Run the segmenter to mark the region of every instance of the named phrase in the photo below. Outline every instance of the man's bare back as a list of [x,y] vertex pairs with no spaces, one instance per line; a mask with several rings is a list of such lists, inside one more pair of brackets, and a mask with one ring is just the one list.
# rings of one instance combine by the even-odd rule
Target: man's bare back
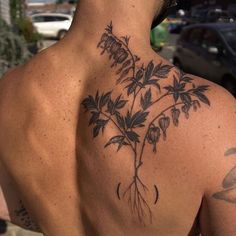
[[[0,157],[1,185],[12,221],[27,228],[41,231],[46,235],[68,235],[72,236],[93,235],[180,235],[197,234],[196,229],[199,224],[203,235],[236,235],[234,220],[236,216],[235,202],[235,173],[232,169],[235,165],[236,128],[235,123],[236,108],[234,98],[215,85],[202,79],[183,73],[153,52],[137,35],[126,36],[125,27],[119,27],[120,22],[115,18],[112,23],[104,17],[99,24],[96,33],[82,27],[81,32],[90,37],[90,41],[85,41],[83,36],[78,36],[75,26],[64,40],[37,56],[26,65],[7,74],[0,83]],[[141,1],[134,5],[130,1],[126,7],[141,7]],[[233,157],[229,160],[223,157],[226,150]],[[227,185],[220,186],[225,176]],[[81,7],[82,11],[85,4],[82,0]],[[150,8],[157,1],[150,2]],[[77,26],[82,26],[83,18]]]

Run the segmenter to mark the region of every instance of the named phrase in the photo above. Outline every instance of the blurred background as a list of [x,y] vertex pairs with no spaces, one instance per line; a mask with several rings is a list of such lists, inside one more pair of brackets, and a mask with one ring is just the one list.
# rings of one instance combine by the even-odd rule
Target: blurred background
[[[236,97],[236,0],[180,0],[177,9],[173,10],[163,22],[152,30],[150,34],[150,41],[153,49],[162,56],[186,72],[198,75],[219,84],[224,87]],[[37,53],[52,45],[64,37],[71,25],[77,0],[0,0],[0,77],[9,69],[24,63]],[[4,222],[0,221],[0,235],[9,236],[27,236],[40,235],[25,231],[12,225],[8,225]]]

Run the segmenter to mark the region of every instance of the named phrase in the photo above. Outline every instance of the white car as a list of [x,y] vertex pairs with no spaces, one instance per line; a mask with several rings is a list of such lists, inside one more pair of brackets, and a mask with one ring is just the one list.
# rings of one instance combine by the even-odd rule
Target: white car
[[40,14],[35,14],[31,16],[32,21],[34,26],[38,32],[42,35],[46,37],[54,37],[59,39],[63,38],[69,29],[71,25],[73,18],[71,15],[55,13],[44,13]]

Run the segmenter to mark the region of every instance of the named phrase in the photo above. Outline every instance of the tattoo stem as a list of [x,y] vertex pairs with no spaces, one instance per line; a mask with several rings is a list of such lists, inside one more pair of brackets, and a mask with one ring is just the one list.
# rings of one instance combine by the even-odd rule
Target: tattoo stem
[[170,95],[168,91],[167,93],[163,95],[155,101],[151,103],[150,107],[149,108],[160,101],[161,100],[167,96]]

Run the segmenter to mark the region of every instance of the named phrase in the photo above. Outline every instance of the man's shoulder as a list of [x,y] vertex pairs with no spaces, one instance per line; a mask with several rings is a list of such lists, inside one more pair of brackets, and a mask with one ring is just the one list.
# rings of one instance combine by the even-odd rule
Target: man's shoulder
[[[216,168],[220,172],[220,163],[222,163],[222,158],[226,150],[236,145],[236,100],[229,92],[222,87],[205,79],[190,75],[193,84],[191,90],[187,89],[187,93],[192,100],[192,104],[189,108],[182,106],[181,111],[189,120],[189,125],[186,126],[186,135],[185,140],[190,145],[186,145],[186,150],[190,153],[194,152],[199,158],[199,164],[204,169],[202,170],[207,176],[207,172],[211,175]],[[186,98],[182,98],[183,100],[189,99],[186,94]]]
[[[198,156],[210,161],[217,157],[214,156],[214,151],[220,153],[224,153],[224,149],[229,145],[236,141],[236,100],[230,93],[220,86],[202,78],[188,74],[182,73],[176,73],[176,68],[173,68],[173,72],[161,88],[161,94],[156,98],[146,92],[141,100],[144,105],[149,102],[152,107],[150,112],[154,114],[154,125],[150,126],[150,138],[155,136],[154,133],[163,135],[166,140],[172,140],[173,145],[177,144],[185,150],[185,153],[189,153],[188,158],[192,158],[189,156]],[[196,155],[192,155],[194,150]]]

